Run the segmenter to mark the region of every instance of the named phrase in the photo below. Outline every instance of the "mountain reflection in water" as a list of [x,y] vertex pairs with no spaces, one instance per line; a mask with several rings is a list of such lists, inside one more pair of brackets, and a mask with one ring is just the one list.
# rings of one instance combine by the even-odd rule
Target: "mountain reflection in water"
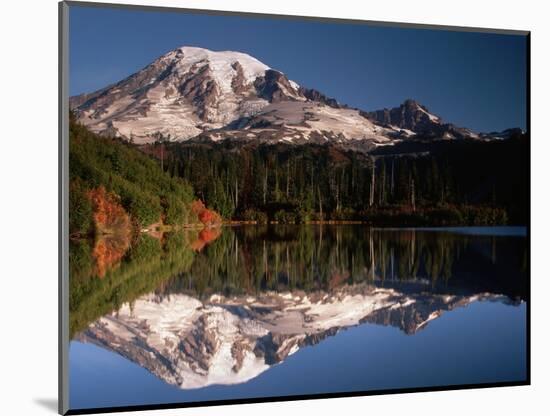
[[70,323],[74,341],[94,344],[129,359],[171,385],[186,389],[223,384],[230,385],[248,382],[305,346],[314,345],[344,329],[363,324],[374,324],[394,327],[411,336],[429,327],[431,321],[452,310],[479,301],[489,301],[518,306],[527,300],[527,249],[525,235],[512,229],[491,233],[491,228],[476,230],[396,230],[374,229],[362,226],[228,226],[210,236],[203,245],[192,232],[169,234],[158,240],[143,236],[131,245],[120,261],[98,279],[91,243],[75,243],[71,248],[71,284]]

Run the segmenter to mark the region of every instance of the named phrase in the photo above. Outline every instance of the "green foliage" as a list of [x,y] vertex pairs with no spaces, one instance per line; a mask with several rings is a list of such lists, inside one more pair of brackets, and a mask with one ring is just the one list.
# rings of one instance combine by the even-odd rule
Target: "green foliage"
[[175,233],[179,235],[168,236],[166,245],[162,246],[159,240],[144,235],[140,235],[122,261],[120,265],[107,271],[106,275],[102,278],[96,277],[93,265],[92,248],[88,240],[73,242],[70,247],[70,277],[69,306],[70,332],[71,336],[86,328],[89,324],[98,318],[119,308],[125,303],[134,301],[139,297],[156,289],[163,283],[175,276],[188,270],[193,262],[194,254],[190,249],[185,233]]
[[171,225],[183,224],[187,222],[188,218],[188,210],[186,206],[180,202],[177,198],[171,196],[167,196],[165,200],[165,223]]
[[161,170],[158,162],[138,150],[132,145],[115,138],[104,138],[90,132],[83,126],[71,121],[70,126],[70,181],[71,185],[70,206],[72,232],[87,233],[91,223],[91,208],[87,204],[83,196],[87,190],[103,185],[108,191],[120,196],[123,207],[140,227],[145,227],[160,220],[164,214],[171,225],[185,221],[188,208],[193,199],[193,189],[186,180],[176,177],[172,177]]
[[129,260],[132,261],[153,257],[162,254],[162,247],[161,243],[159,239],[153,238],[143,234],[140,234],[136,242],[133,243],[127,255]]
[[136,218],[141,226],[145,226],[156,222],[160,220],[162,211],[159,197],[155,195],[151,195],[143,192],[137,192],[128,196],[122,201],[126,201],[125,207],[135,219]]
[[69,231],[71,235],[75,234],[88,235],[92,230],[92,205],[86,193],[87,189],[81,179],[77,178],[70,183],[69,192],[69,204],[70,208],[69,213]]
[[87,279],[94,274],[94,260],[92,254],[92,248],[91,246],[92,242],[88,239],[84,239],[80,240],[71,240],[69,250],[70,250],[69,261],[69,273],[71,281],[71,286],[73,281],[82,281]]

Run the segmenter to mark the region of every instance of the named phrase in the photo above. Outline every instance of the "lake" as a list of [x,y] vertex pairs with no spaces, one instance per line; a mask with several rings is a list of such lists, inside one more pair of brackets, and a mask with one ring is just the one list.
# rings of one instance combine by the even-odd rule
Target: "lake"
[[528,252],[525,227],[490,227],[410,229],[378,229],[360,225],[262,226],[248,225],[140,238],[132,243],[107,240],[71,243],[70,268],[70,408],[75,409],[346,392],[525,381],[527,377]]

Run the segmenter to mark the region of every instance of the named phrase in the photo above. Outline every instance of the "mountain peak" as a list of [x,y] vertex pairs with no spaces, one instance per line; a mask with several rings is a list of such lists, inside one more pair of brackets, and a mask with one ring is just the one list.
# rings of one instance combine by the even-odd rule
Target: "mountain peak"
[[419,125],[424,127],[430,124],[440,124],[440,118],[430,113],[427,108],[412,99],[406,99],[400,106],[389,109],[386,108],[367,113],[367,117],[373,121],[385,125],[390,125],[396,127],[413,131],[416,131]]
[[191,46],[182,46],[169,52],[159,59],[167,58],[174,59],[188,63],[208,62],[222,66],[230,65],[235,62],[239,62],[245,67],[249,67],[252,72],[262,73],[270,68],[259,60],[245,53],[234,51],[215,51],[204,48]]
[[71,107],[75,112],[78,120],[96,133],[114,135],[139,143],[151,142],[160,134],[178,140],[184,140],[196,136],[204,131],[220,128],[237,119],[254,115],[274,100],[306,100],[297,84],[287,79],[286,76],[247,54],[233,51],[216,51],[190,46],[182,46],[167,53],[136,73],[117,83],[96,92],[71,98]]
[[441,118],[429,112],[428,108],[415,100],[410,98],[407,98],[400,107],[405,109],[405,111],[415,112],[419,112],[420,118],[425,118],[427,117],[430,121],[439,123]]
[[427,108],[412,98],[408,98],[398,107],[370,112],[365,112],[348,107],[314,89],[305,88],[290,80],[283,72],[271,68],[257,59],[245,53],[234,51],[216,51],[194,46],[181,46],[161,56],[143,69],[116,83],[90,94],[71,97],[70,105],[77,119],[95,133],[124,138],[138,144],[154,142],[160,135],[178,141],[205,136],[217,139],[239,137],[294,143],[316,141],[321,143],[336,142],[366,141],[369,149],[380,145],[395,144],[394,140],[414,138],[431,139],[480,138],[475,133],[443,122],[441,118],[429,112]]
[[440,117],[430,112],[427,107],[413,99],[407,98],[400,106],[389,109],[386,108],[366,113],[365,116],[375,123],[403,130],[407,136],[415,135],[419,138],[432,139],[459,139],[470,138],[475,139],[480,137],[476,134],[468,129],[458,127],[448,123],[444,123]]
[[415,100],[411,98],[406,98],[408,99],[405,99],[402,105],[408,107],[420,107],[420,104]]
[[257,77],[263,76],[266,71],[271,68],[248,54],[232,51],[214,51],[204,48],[189,46],[182,46],[168,53],[159,59],[161,61],[167,61],[179,75],[184,75],[197,72],[201,69],[207,68],[210,76],[217,85],[225,94],[231,92],[233,79],[236,77],[244,78],[240,81],[251,85]]

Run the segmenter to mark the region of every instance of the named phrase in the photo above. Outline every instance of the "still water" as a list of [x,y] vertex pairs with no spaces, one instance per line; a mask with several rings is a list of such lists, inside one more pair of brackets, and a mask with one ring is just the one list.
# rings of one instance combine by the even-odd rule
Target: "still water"
[[270,226],[243,226],[142,238],[134,242],[102,241],[74,243],[71,247],[70,327],[70,405],[71,409],[358,391],[465,384],[524,381],[527,376],[526,349],[527,270],[528,258],[525,228],[510,227],[433,229],[376,229],[355,225]]

